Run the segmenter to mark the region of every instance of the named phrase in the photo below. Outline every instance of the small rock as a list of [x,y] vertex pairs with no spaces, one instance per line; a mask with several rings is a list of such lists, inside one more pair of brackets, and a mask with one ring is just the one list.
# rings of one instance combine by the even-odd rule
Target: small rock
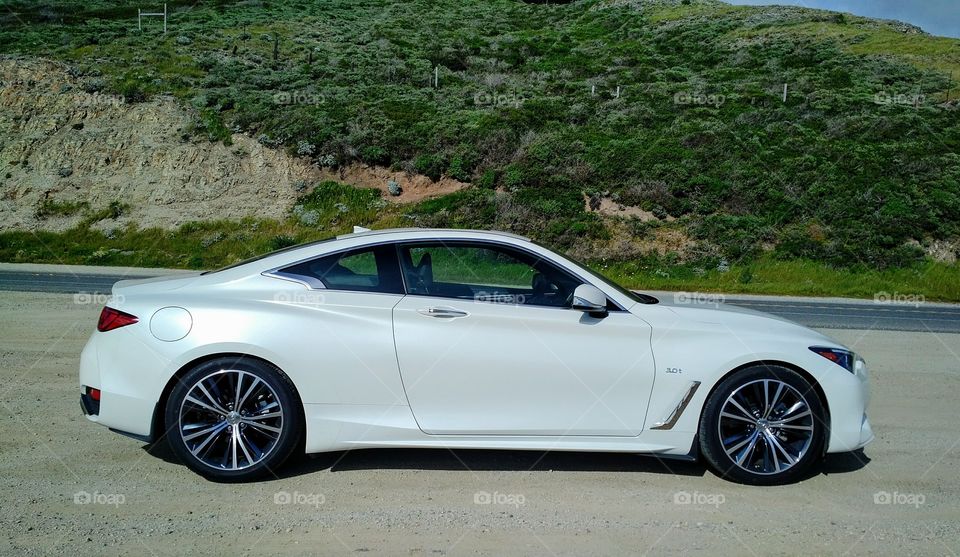
[[399,183],[394,180],[389,180],[387,186],[388,191],[390,195],[394,196],[398,196],[403,192],[402,188]]

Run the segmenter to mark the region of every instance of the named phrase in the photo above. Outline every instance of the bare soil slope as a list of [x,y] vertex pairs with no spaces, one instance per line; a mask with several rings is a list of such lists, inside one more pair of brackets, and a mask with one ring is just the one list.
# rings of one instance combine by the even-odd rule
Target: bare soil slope
[[166,96],[141,103],[127,103],[120,97],[91,91],[95,79],[73,77],[68,66],[53,61],[19,57],[0,57],[0,229],[64,230],[77,224],[85,215],[119,201],[125,206],[122,216],[97,223],[104,229],[132,222],[141,227],[172,228],[189,221],[251,217],[284,218],[304,185],[328,178],[386,191],[388,180],[395,179],[405,192],[393,199],[402,203],[461,189],[467,184],[448,179],[435,182],[426,177],[357,165],[340,170],[322,169],[303,158],[292,157],[241,134],[233,134],[231,146],[194,137],[191,131],[198,114]]

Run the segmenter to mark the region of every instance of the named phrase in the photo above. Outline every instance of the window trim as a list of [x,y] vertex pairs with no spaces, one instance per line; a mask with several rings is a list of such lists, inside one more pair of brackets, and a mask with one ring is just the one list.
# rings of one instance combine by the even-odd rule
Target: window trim
[[[399,296],[413,296],[434,299],[442,299],[473,302],[496,303],[483,300],[469,300],[437,296],[426,296],[409,293],[399,251],[401,245],[427,244],[439,242],[484,244],[515,249],[537,258],[545,260],[581,281],[584,284],[596,285],[594,281],[573,270],[534,250],[516,244],[485,238],[427,238],[408,240],[390,240],[346,247],[284,264],[259,273],[263,276],[301,284],[311,290],[325,290],[333,292],[347,292],[354,293]],[[321,283],[316,287],[300,278],[282,274],[282,269],[301,264],[305,262],[340,253],[363,248],[375,249],[376,247],[393,245],[394,251],[394,262],[398,267],[404,292],[400,294],[393,293],[335,289],[328,288]],[[607,295],[608,302],[614,305],[609,311],[627,312],[626,308],[615,299]],[[530,304],[528,307],[559,309],[572,309],[563,307],[535,305]],[[524,307],[518,303],[515,307]]]
[[[394,250],[387,249],[392,264],[396,267],[396,271],[400,276],[401,292],[390,292],[371,290],[364,290],[328,287],[318,278],[305,275],[286,273],[282,270],[328,257],[351,252],[374,251],[380,248],[388,247],[393,242],[381,242],[348,247],[309,257],[272,268],[259,273],[263,276],[301,284],[311,290],[322,290],[332,292],[343,292],[397,296],[405,296],[407,291],[399,259],[399,254]],[[380,271],[378,267],[378,276]]]
[[[507,249],[512,249],[546,262],[564,273],[578,280],[583,284],[589,284],[595,286],[594,282],[585,278],[579,273],[573,271],[538,252],[513,244],[486,239],[480,239],[458,238],[454,239],[430,238],[431,239],[401,240],[393,241],[396,251],[396,262],[399,266],[406,295],[432,299],[456,300],[462,302],[478,302],[502,305],[511,305],[517,307],[534,307],[569,310],[569,307],[550,306],[535,304],[502,304],[490,301],[424,294],[417,294],[411,293],[407,286],[402,257],[400,253],[401,248],[415,246],[419,244],[471,245],[484,244]],[[620,303],[604,293],[608,301],[608,305],[612,303],[614,307],[608,311],[627,311]]]

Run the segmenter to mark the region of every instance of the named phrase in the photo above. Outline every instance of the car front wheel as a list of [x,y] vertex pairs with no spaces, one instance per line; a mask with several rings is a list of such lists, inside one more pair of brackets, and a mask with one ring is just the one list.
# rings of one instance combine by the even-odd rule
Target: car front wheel
[[302,406],[291,382],[282,372],[263,362],[249,358],[227,357],[205,362],[185,374],[171,392],[166,407],[167,438],[173,451],[183,463],[196,472],[210,479],[221,481],[239,481],[255,479],[276,470],[290,455],[299,443],[303,430]]
[[700,445],[702,453],[715,472],[729,480],[753,485],[772,485],[790,483],[799,479],[822,457],[827,429],[824,408],[816,391],[806,379],[794,370],[774,365],[758,365],[741,370],[726,379],[716,388],[705,405],[700,424]]

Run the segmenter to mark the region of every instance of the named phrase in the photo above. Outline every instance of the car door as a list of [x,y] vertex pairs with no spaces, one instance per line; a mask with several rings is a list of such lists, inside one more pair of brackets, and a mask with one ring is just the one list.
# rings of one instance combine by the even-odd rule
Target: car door
[[397,247],[408,293],[394,309],[395,342],[404,388],[419,427],[427,434],[637,436],[642,430],[654,374],[649,327],[643,320],[613,305],[605,317],[595,317],[569,307],[573,289],[584,281],[532,251],[504,244],[478,241],[434,241],[401,244]]

